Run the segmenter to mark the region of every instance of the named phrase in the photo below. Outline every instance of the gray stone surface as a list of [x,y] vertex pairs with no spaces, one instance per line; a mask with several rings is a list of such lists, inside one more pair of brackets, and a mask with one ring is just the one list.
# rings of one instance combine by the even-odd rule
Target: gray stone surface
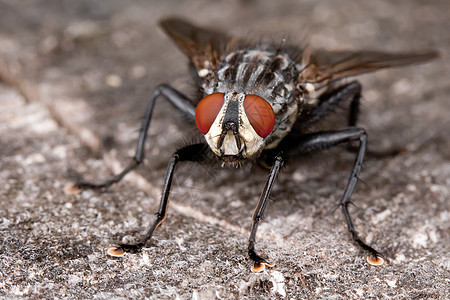
[[[450,163],[449,107],[450,4],[447,0],[433,1],[252,1],[0,1],[0,8],[0,260],[0,298],[112,298],[231,299],[315,298],[324,299],[391,298],[449,299]],[[304,159],[290,159],[274,188],[271,204],[259,232],[257,248],[277,264],[262,274],[251,273],[246,251],[251,216],[267,174],[261,169],[224,170],[214,166],[183,165],[176,174],[168,219],[154,237],[154,246],[118,259],[107,257],[103,248],[120,239],[128,241],[143,233],[153,220],[168,159],[174,148],[197,135],[195,126],[188,125],[165,101],[158,102],[150,134],[145,166],[105,192],[87,191],[73,195],[64,194],[64,187],[78,176],[100,180],[124,165],[132,154],[147,95],[158,83],[169,82],[189,94],[193,92],[188,76],[185,58],[156,26],[157,20],[168,15],[181,15],[200,24],[221,28],[239,36],[256,35],[277,39],[288,35],[293,42],[309,35],[313,47],[331,49],[374,49],[392,51],[435,49],[441,53],[440,59],[427,64],[360,76],[365,88],[361,124],[368,130],[371,149],[407,148],[402,154],[391,158],[367,158],[353,199],[357,206],[352,208],[358,230],[365,239],[386,255],[387,263],[380,267],[367,265],[364,254],[351,242],[340,212],[331,210],[342,194],[354,155],[345,151],[332,150]]]

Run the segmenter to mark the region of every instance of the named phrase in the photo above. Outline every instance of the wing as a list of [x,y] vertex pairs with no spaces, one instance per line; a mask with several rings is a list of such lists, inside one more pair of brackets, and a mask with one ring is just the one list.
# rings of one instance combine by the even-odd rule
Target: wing
[[184,20],[177,18],[169,18],[160,21],[160,25],[162,28],[168,35],[189,58],[197,71],[206,69],[215,72],[220,62],[221,57],[224,52],[236,46],[238,40],[223,33],[218,31],[208,29],[200,28]]
[[[431,51],[422,53],[391,53],[371,51],[352,52],[348,51],[334,52],[317,50],[310,56],[310,48],[307,47],[301,51],[296,47],[292,47],[298,52],[303,53],[303,56],[299,59],[302,65],[306,66],[299,78],[300,83],[305,81],[321,85],[325,85],[331,81],[338,80],[343,78],[381,69],[407,65],[415,63],[425,62],[439,56],[436,52]],[[249,43],[230,36],[222,32],[198,27],[184,20],[177,18],[168,18],[160,21],[160,26],[168,35],[189,58],[192,64],[199,74],[214,73],[219,65],[223,54],[239,46],[244,46]]]
[[345,77],[352,76],[381,69],[402,66],[417,63],[425,62],[434,58],[438,57],[438,53],[433,51],[421,53],[390,53],[373,51],[353,52],[336,52],[316,51],[310,57],[307,52],[303,57],[303,63],[307,65],[299,80],[315,83],[321,83],[326,84],[327,82],[341,79]]

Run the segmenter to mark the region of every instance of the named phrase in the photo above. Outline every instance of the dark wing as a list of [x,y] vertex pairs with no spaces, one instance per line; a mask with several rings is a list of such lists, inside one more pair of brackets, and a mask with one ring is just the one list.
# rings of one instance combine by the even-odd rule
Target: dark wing
[[308,64],[301,76],[300,80],[316,83],[326,83],[330,81],[342,79],[342,78],[386,68],[396,67],[411,64],[425,62],[434,58],[438,57],[438,53],[433,51],[421,53],[390,53],[373,51],[359,52],[335,52],[317,51],[309,57],[303,57],[303,61]]
[[177,18],[168,18],[160,21],[160,25],[167,34],[190,59],[197,71],[205,69],[215,72],[220,62],[222,54],[236,45],[237,41],[238,40],[221,32],[208,29],[200,28],[184,20]]

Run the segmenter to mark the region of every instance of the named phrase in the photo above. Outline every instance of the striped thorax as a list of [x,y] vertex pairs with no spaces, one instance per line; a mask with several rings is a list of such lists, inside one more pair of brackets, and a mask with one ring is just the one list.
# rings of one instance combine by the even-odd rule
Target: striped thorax
[[288,134],[297,118],[303,99],[299,97],[295,82],[302,67],[290,59],[288,55],[267,49],[259,50],[237,50],[226,55],[216,72],[212,73],[200,70],[197,75],[203,79],[203,87],[206,97],[197,105],[196,118],[197,124],[213,152],[220,157],[234,156],[241,158],[249,158],[255,156],[263,150],[276,147],[283,138]]

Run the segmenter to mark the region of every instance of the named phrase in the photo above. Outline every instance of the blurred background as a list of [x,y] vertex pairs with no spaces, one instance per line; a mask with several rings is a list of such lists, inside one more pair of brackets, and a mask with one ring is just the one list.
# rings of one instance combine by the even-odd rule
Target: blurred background
[[[133,297],[193,299],[230,298],[366,298],[370,297],[449,298],[449,190],[450,166],[449,105],[450,2],[413,0],[387,1],[273,1],[269,0],[215,1],[92,1],[8,1],[0,0],[0,183],[0,243],[0,295],[4,297],[54,298]],[[309,42],[313,49],[348,50],[376,50],[394,52],[437,50],[441,58],[426,64],[382,71],[358,77],[363,86],[361,125],[369,132],[369,146],[379,150],[402,146],[406,150],[397,157],[379,159],[367,157],[353,200],[357,205],[352,210],[358,230],[365,239],[386,255],[388,263],[378,269],[366,264],[365,255],[351,241],[340,212],[330,212],[341,196],[354,158],[352,153],[331,150],[307,160],[292,159],[281,174],[272,194],[273,200],[259,231],[258,250],[276,263],[276,267],[261,274],[251,274],[246,249],[251,216],[267,175],[266,171],[249,167],[236,171],[213,166],[182,165],[175,177],[170,214],[155,236],[155,246],[121,259],[107,258],[103,252],[104,247],[118,241],[129,241],[143,233],[153,220],[168,159],[176,147],[199,137],[194,124],[188,124],[163,98],[158,102],[149,135],[146,164],[122,182],[104,192],[86,191],[79,194],[66,194],[63,188],[78,177],[101,181],[126,164],[134,152],[139,125],[149,94],[159,83],[169,83],[189,95],[195,95],[185,57],[158,27],[158,20],[168,16],[179,16],[206,27],[216,28],[240,37],[267,38],[279,41],[285,36],[292,44]]]

